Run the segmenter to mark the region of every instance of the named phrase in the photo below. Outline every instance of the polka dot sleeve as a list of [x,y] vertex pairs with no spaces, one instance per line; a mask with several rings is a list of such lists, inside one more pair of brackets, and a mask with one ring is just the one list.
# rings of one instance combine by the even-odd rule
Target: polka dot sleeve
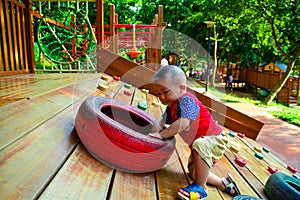
[[179,104],[181,112],[181,116],[182,118],[186,118],[191,120],[195,120],[197,117],[200,111],[200,108],[194,100],[193,98],[187,96],[183,96],[179,101]]

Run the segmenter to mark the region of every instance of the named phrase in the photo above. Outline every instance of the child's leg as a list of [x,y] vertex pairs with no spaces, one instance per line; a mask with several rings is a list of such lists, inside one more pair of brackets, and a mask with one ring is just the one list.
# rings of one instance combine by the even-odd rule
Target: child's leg
[[[213,160],[217,160],[221,158],[221,157],[225,151],[226,145],[228,142],[227,136],[220,135],[216,137],[216,141],[212,142],[213,140],[208,137],[201,138],[193,144],[194,149],[192,151],[192,157],[190,157],[188,165],[190,176],[194,178],[196,182],[200,185],[206,190],[206,183],[217,187],[222,190],[226,190],[226,186],[223,179],[228,179],[227,177],[222,179],[210,171],[210,166],[209,164],[213,165]],[[226,192],[233,194],[237,192],[234,187],[231,190]],[[199,154],[203,155],[203,159]],[[210,159],[206,158],[210,157]]]
[[[224,191],[226,189],[226,185],[225,184],[220,177],[211,172],[209,166],[204,161],[198,154],[194,149],[193,151],[194,161],[194,165],[193,165],[195,172],[195,182],[196,182],[200,185],[206,190],[207,190],[207,188],[206,184],[207,184],[218,187],[220,189]],[[232,195],[237,192],[236,191],[236,190],[233,188],[232,188],[229,193]]]
[[192,150],[193,158],[194,158],[195,176],[195,181],[206,190],[207,190],[206,184],[208,180],[209,176],[209,172],[210,168],[206,162],[201,158],[196,150]]
[[223,190],[225,189],[225,185],[223,184],[222,179],[213,173],[211,172],[209,172],[209,174],[207,182],[208,184],[218,187]]

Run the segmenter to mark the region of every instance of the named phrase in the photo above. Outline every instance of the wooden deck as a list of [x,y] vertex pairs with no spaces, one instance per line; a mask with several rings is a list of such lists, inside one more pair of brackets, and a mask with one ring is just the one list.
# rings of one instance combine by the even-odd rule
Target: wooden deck
[[[74,129],[74,121],[77,110],[81,104],[88,96],[95,95],[111,97],[135,105],[139,102],[147,103],[150,108],[146,111],[155,116],[160,115],[163,109],[152,104],[153,101],[157,101],[157,97],[143,93],[139,88],[131,87],[132,96],[124,95],[124,82],[114,80],[110,77],[108,81],[101,79],[101,74],[26,74],[0,78],[0,127],[0,199],[7,199],[138,199],[176,199],[178,189],[185,186],[191,182],[186,173],[187,159],[190,153],[187,146],[180,137],[176,137],[176,150],[165,167],[158,171],[150,173],[136,174],[125,173],[108,167],[95,159],[88,153],[80,141]],[[242,193],[249,195],[267,199],[263,191],[264,186],[270,174],[267,170],[268,164],[288,174],[293,174],[286,169],[286,164],[270,153],[263,152],[264,158],[260,160],[254,156],[257,147],[262,147],[252,139],[228,136],[231,142],[241,147],[239,152],[235,153],[229,146],[225,154],[212,169],[217,175],[222,176],[229,172],[236,180]],[[208,199],[231,199],[231,197],[214,187],[210,186]],[[249,161],[245,167],[238,166],[234,160],[236,153]],[[110,85],[107,91],[96,90],[98,83]]]

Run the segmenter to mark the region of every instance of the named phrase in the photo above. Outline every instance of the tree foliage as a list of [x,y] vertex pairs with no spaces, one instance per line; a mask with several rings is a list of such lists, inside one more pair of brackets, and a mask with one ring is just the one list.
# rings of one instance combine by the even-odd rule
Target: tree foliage
[[[164,21],[168,23],[168,28],[180,33],[187,35],[200,44],[208,51],[208,41],[209,29],[204,22],[212,20],[216,22],[216,30],[219,39],[217,52],[218,58],[218,62],[226,62],[238,58],[244,67],[254,67],[263,62],[271,62],[282,61],[288,64],[287,76],[279,84],[277,88],[281,88],[292,69],[299,68],[300,62],[299,56],[300,48],[300,2],[296,0],[213,0],[128,0],[122,1],[114,0],[105,0],[105,24],[109,24],[109,4],[114,4],[119,18],[119,23],[130,24],[136,23],[145,24],[151,24],[159,5],[164,5]],[[90,19],[92,24],[95,24],[96,14],[95,3],[91,2],[89,4]],[[80,9],[85,10],[85,3],[81,2]],[[43,9],[47,10],[47,6],[44,2]],[[208,54],[213,55],[213,47]],[[269,98],[268,102],[273,98]]]

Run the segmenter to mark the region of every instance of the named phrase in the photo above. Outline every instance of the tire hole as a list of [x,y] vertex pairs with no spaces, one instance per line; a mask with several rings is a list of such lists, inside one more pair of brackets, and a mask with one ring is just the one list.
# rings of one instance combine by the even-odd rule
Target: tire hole
[[116,107],[111,105],[106,105],[101,108],[101,112],[115,121],[135,131],[145,134],[150,132],[152,126],[150,121],[146,118],[139,114],[134,112],[135,111],[125,109],[120,107]]

